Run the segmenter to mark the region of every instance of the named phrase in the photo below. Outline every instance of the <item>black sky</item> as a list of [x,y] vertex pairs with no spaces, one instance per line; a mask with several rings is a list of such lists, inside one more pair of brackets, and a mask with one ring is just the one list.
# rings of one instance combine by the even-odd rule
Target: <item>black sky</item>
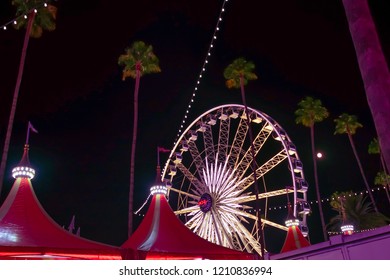
[[[140,119],[136,171],[136,209],[145,201],[150,184],[155,180],[156,146],[172,147],[199,74],[218,18],[222,2],[213,0],[181,1],[176,0],[158,1],[58,0],[53,3],[58,7],[57,28],[54,32],[45,33],[42,38],[30,40],[8,161],[8,171],[19,162],[22,152],[27,122],[31,121],[40,133],[31,135],[30,161],[39,173],[32,183],[39,199],[49,214],[61,225],[68,225],[74,213],[83,237],[116,245],[122,244],[126,238],[130,145],[132,126],[134,80],[121,81],[121,70],[116,60],[133,41],[142,40],[154,47],[155,54],[159,57],[163,73],[142,77],[140,91]],[[308,95],[321,99],[330,112],[330,118],[316,126],[317,147],[325,153],[325,159],[319,163],[320,184],[324,198],[337,190],[363,190],[364,186],[346,135],[334,135],[334,119],[342,113],[355,114],[364,126],[355,136],[357,148],[371,183],[379,167],[379,159],[367,153],[367,146],[375,134],[342,4],[340,0],[322,0],[236,1],[230,0],[226,5],[220,31],[190,116],[195,117],[217,105],[241,102],[239,93],[225,88],[222,72],[225,67],[237,57],[242,56],[254,62],[259,79],[249,84],[246,90],[249,106],[267,113],[280,123],[298,148],[309,184],[313,186],[310,152],[309,129],[295,125],[294,116],[298,101]],[[0,139],[3,144],[23,40],[24,32],[9,29],[0,33]],[[389,6],[386,0],[369,1],[386,57],[390,57],[390,39],[388,14]],[[0,6],[0,25],[13,19],[15,12],[10,1],[1,1]],[[14,182],[9,174],[6,179],[1,197],[2,202]],[[313,209],[312,226],[317,227],[316,209]],[[309,200],[315,200],[314,187],[309,190]],[[327,207],[328,215],[334,214]]]

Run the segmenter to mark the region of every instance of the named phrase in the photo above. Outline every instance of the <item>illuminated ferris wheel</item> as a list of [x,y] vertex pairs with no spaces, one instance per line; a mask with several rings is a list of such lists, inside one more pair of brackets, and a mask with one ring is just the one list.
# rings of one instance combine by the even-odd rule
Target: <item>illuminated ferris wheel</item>
[[[247,117],[243,105],[230,104],[216,107],[204,113],[189,125],[179,138],[172,151],[163,171],[163,178],[167,183],[169,191],[169,200],[176,213],[190,229],[198,235],[214,243],[238,250],[261,254],[258,230],[257,216],[254,210],[256,201],[252,166],[254,160],[257,180],[260,189],[258,195],[263,227],[286,231],[288,227],[284,226],[285,214],[272,215],[267,209],[279,205],[286,205],[287,199],[291,202],[295,217],[299,217],[302,232],[307,235],[306,216],[310,210],[307,200],[307,184],[305,180],[302,165],[295,147],[285,131],[279,124],[265,113],[249,108]],[[253,134],[254,157],[252,155],[249,135],[248,116]]]

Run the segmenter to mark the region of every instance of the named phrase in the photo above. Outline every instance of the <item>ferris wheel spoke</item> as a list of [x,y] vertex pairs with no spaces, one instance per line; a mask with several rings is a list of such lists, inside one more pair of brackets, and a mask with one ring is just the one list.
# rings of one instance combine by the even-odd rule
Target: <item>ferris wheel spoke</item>
[[[294,191],[290,189],[279,189],[281,190],[276,190],[258,194],[258,198],[261,199],[285,195],[288,193],[294,193]],[[242,204],[248,202],[257,200],[256,199],[256,195],[248,195],[246,196],[241,196],[237,198],[236,203]]]
[[226,159],[228,154],[228,148],[230,129],[230,119],[226,113],[221,108],[221,111],[219,115],[220,123],[219,133],[218,144],[217,152],[218,156],[217,157],[219,162],[225,162]]
[[[251,146],[249,146],[244,155],[238,164],[237,163],[236,175],[239,179],[240,180],[246,172],[251,164],[253,160],[252,152],[251,150]],[[261,149],[264,144],[268,138],[271,134],[270,130],[266,129],[266,124],[265,124],[256,136],[254,140],[253,139],[253,144],[255,157]]]
[[245,218],[256,219],[256,216],[253,215],[245,211],[238,209],[234,207],[222,205],[220,208],[223,212],[229,212],[232,214],[233,214],[240,219],[242,219],[248,222]]
[[181,190],[171,187],[170,186],[169,191],[173,191],[182,195],[187,196],[185,197],[190,197],[196,200],[199,200],[200,198],[200,196]]
[[240,120],[233,142],[230,151],[228,159],[229,159],[229,166],[237,166],[237,162],[243,145],[248,131],[248,127],[246,119],[240,118]]
[[190,206],[192,207],[188,207],[178,210],[174,211],[174,212],[176,215],[180,215],[184,214],[193,213],[197,211],[199,211],[199,207],[197,206]]
[[285,226],[271,221],[266,219],[261,219],[262,223],[285,231],[288,231],[288,228]]
[[[256,174],[257,178],[261,178],[263,176],[284,160],[287,158],[287,153],[284,149],[270,159],[260,167],[256,169]],[[252,174],[250,174],[242,180],[241,179],[239,188],[240,187],[243,192],[245,190],[254,183],[254,179]]]
[[223,246],[233,247],[233,244],[229,235],[230,229],[229,231],[229,226],[226,222],[226,221],[221,220],[220,215],[218,215],[213,209],[209,212],[213,219],[214,229],[214,230],[218,238],[219,244]]
[[[196,171],[196,172],[202,181],[203,178],[202,177],[203,175],[201,171],[204,169],[204,163],[202,158],[200,154],[197,146],[195,142],[196,141],[194,136],[193,141],[191,137],[187,140],[188,150],[189,151],[194,163],[195,163]],[[197,133],[195,132],[191,132],[195,135]]]
[[237,218],[236,216],[231,214],[232,213],[222,213],[221,217],[225,217],[226,220],[229,221],[232,228],[233,229],[238,232],[238,236],[240,239],[244,247],[248,248],[252,248],[258,252],[260,254],[261,254],[260,245],[259,243],[253,236],[243,225]]
[[186,167],[180,162],[176,164],[176,166],[190,182],[195,188],[196,189],[198,193],[203,193],[205,190],[204,184],[201,183]]
[[207,124],[203,124],[204,128],[203,133],[203,138],[206,156],[211,162],[214,162],[215,160],[215,155],[213,139],[211,128],[211,125]]
[[[240,217],[244,217],[252,219],[253,221],[257,221],[257,216],[246,212],[235,209],[230,209],[229,211],[235,214]],[[270,221],[266,219],[261,219],[262,223],[273,227],[278,228],[282,230],[287,231],[288,228],[287,227],[274,222]]]

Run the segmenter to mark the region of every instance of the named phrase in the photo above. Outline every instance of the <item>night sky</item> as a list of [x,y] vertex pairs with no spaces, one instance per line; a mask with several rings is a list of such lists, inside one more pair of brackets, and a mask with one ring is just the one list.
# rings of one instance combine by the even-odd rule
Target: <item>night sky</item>
[[[155,176],[157,145],[171,149],[192,94],[207,52],[223,1],[210,0],[184,1],[175,0],[157,1],[60,0],[52,2],[58,7],[57,30],[45,33],[41,39],[30,39],[8,158],[7,173],[0,201],[4,200],[13,183],[10,171],[20,160],[29,119],[40,133],[30,135],[30,161],[38,173],[32,182],[38,198],[45,209],[58,224],[67,226],[74,214],[83,237],[114,245],[121,245],[127,238],[128,191],[133,109],[134,80],[122,81],[117,59],[132,42],[140,40],[152,45],[160,61],[161,73],[142,77],[140,86],[139,121],[136,162],[135,202],[134,209],[138,209],[147,197]],[[241,102],[239,91],[226,89],[223,69],[240,55],[255,63],[258,80],[250,82],[246,88],[248,105],[271,116],[284,128],[297,147],[309,185],[309,201],[315,200],[309,129],[295,124],[294,112],[298,102],[306,96],[321,99],[330,114],[329,118],[315,127],[317,149],[326,155],[318,164],[321,192],[324,199],[334,192],[346,190],[364,191],[364,184],[346,135],[334,135],[334,120],[342,113],[355,114],[363,125],[354,137],[368,180],[372,184],[380,165],[379,157],[367,153],[368,143],[376,136],[341,0],[290,0],[268,1],[232,0],[226,3],[224,16],[208,66],[189,116],[190,120],[218,105]],[[2,150],[25,31],[0,30],[0,132]],[[385,0],[369,1],[377,27],[385,56],[390,58],[390,39],[388,10],[390,4]],[[0,25],[14,19],[15,11],[10,0],[0,2]],[[317,207],[313,205],[313,214],[308,218],[313,243],[320,241],[314,232],[320,232]],[[378,197],[379,207],[386,213],[389,204]],[[325,202],[324,207],[327,221],[334,213]],[[161,153],[161,165],[165,162],[167,155]]]

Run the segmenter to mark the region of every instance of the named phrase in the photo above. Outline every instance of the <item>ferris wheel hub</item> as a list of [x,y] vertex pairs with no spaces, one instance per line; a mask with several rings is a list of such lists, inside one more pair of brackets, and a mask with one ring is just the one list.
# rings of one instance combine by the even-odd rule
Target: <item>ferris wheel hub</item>
[[211,210],[213,202],[213,200],[210,194],[208,193],[204,193],[200,198],[198,202],[200,209],[203,213],[206,213]]

